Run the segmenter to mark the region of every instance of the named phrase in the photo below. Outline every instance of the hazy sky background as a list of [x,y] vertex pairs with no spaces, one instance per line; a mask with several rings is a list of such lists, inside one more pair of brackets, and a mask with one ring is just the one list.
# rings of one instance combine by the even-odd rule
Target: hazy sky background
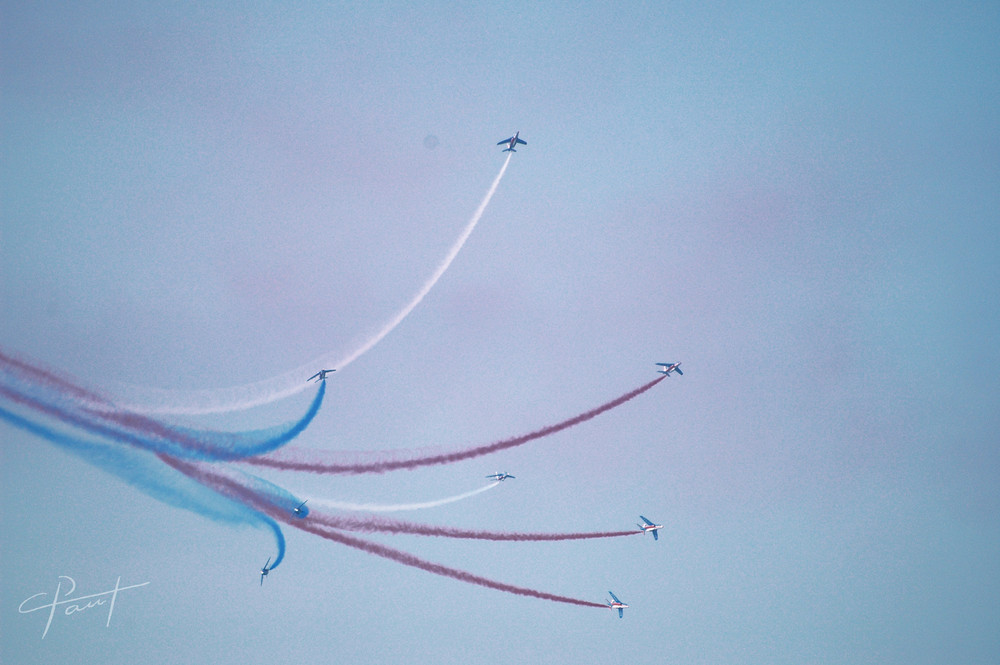
[[[601,602],[610,588],[630,606],[622,621],[610,612],[509,595],[435,576],[286,528],[287,557],[260,588],[257,571],[275,547],[267,530],[229,526],[163,504],[79,457],[2,423],[0,657],[5,662],[272,662],[995,663],[1000,659],[1000,220],[1000,7],[992,3],[758,3],[436,5],[268,3],[99,3],[6,3],[0,19],[3,157],[0,163],[0,347],[116,395],[128,384],[175,389],[226,387],[268,378],[367,338],[409,300],[442,259],[504,163],[497,141],[520,129],[524,139],[479,226],[434,291],[390,336],[328,382],[325,406],[297,445],[352,450],[468,445],[528,432],[594,407],[655,377],[653,362],[681,360],[685,372],[598,420],[504,453],[443,467],[357,478],[265,474],[270,480],[313,496],[348,502],[419,502],[471,491],[498,469],[518,476],[497,489],[407,517],[436,524],[521,532],[629,529],[641,513],[665,524],[660,537],[561,543],[494,543],[379,535],[377,541],[504,582]],[[149,581],[121,598],[108,629],[104,610],[56,619],[43,641],[44,617],[17,613],[21,600],[54,589],[59,575],[72,576],[83,593]],[[302,415],[312,392],[269,407],[185,422],[235,429],[265,427]]]

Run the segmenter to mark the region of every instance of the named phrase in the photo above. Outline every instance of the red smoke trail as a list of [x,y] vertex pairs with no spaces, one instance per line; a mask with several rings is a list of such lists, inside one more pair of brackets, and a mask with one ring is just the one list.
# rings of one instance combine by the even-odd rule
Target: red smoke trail
[[428,525],[377,517],[339,517],[321,513],[315,509],[309,515],[310,521],[332,529],[369,533],[377,532],[396,533],[464,539],[472,539],[498,541],[559,541],[610,538],[636,535],[643,533],[635,529],[624,531],[564,533],[533,533],[499,532],[463,529]]
[[496,581],[464,571],[427,561],[405,552],[379,544],[346,535],[330,528],[312,524],[309,519],[298,521],[287,520],[288,523],[298,528],[335,542],[372,554],[439,575],[465,582],[504,592],[546,600],[588,607],[607,609],[605,604],[552,594]]
[[77,386],[49,371],[32,365],[7,355],[0,351],[0,366],[12,373],[18,374],[24,377],[29,377],[35,383],[39,383],[56,388],[63,393],[67,393],[76,399],[95,404],[111,405],[110,401],[102,396]]
[[372,554],[439,575],[509,593],[569,604],[606,609],[605,604],[552,594],[496,581],[464,571],[427,561],[406,552],[343,534],[328,526],[313,523],[312,517],[300,518],[294,517],[290,510],[280,510],[257,494],[234,479],[213,471],[210,466],[202,463],[182,461],[160,453],[160,458],[169,465],[201,483],[274,518],[307,532]]
[[561,422],[524,435],[458,451],[394,460],[390,459],[352,463],[333,461],[332,457],[344,455],[340,451],[320,452],[288,447],[262,456],[240,459],[244,463],[285,470],[305,471],[322,474],[348,474],[381,473],[401,469],[412,469],[424,466],[445,464],[465,460],[522,445],[528,442],[554,434],[589,420],[627,402],[652,388],[667,376],[662,376],[642,386],[591,410]]

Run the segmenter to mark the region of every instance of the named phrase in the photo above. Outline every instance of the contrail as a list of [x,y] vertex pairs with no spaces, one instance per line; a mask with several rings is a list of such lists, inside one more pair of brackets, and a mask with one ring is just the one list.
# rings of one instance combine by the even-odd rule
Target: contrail
[[393,458],[393,453],[381,453],[381,458],[369,461],[344,461],[344,453],[336,451],[319,451],[290,447],[286,447],[263,456],[245,458],[239,461],[249,464],[285,470],[305,471],[322,474],[349,474],[382,473],[402,469],[412,469],[424,466],[446,464],[469,459],[522,445],[528,442],[554,434],[589,420],[629,401],[661,382],[667,376],[661,376],[598,407],[558,423],[527,434],[457,451],[399,458]]
[[282,375],[253,383],[225,388],[185,391],[148,388],[132,385],[123,387],[125,391],[136,396],[136,401],[126,403],[127,408],[149,414],[183,414],[192,415],[242,410],[270,403],[300,393],[307,385],[304,379],[321,367],[344,368],[368,351],[397,327],[424,299],[451,265],[476,226],[497,189],[513,154],[509,154],[485,196],[444,259],[409,302],[392,317],[383,327],[353,350],[344,354],[328,353]]
[[493,482],[483,487],[457,495],[420,503],[393,504],[353,503],[336,501],[318,498],[310,498],[311,504],[336,510],[367,512],[385,512],[412,511],[436,507],[465,499],[494,488],[499,485],[499,482]]
[[367,533],[379,532],[478,540],[530,542],[599,539],[639,535],[642,531],[634,529],[622,531],[562,533],[533,533],[503,532],[463,529],[428,525],[377,517],[348,517],[323,514],[313,511],[310,515],[310,523],[316,523],[334,529]]
[[140,414],[121,409],[109,402],[103,402],[98,410],[90,397],[95,394],[53,374],[0,353],[0,395],[8,400],[88,432],[153,451],[166,452],[179,456],[215,460],[235,459],[274,450],[296,437],[310,424],[322,404],[326,384],[321,385],[308,410],[301,419],[286,425],[248,432],[221,432],[168,425]]

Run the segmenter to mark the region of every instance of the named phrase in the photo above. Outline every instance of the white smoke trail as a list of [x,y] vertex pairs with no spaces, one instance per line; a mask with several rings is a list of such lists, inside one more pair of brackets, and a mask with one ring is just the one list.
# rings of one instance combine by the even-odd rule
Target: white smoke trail
[[397,327],[422,301],[448,269],[468,239],[495,193],[513,155],[509,153],[489,190],[444,259],[411,300],[390,319],[383,327],[353,350],[341,355],[328,353],[284,374],[245,385],[214,389],[190,390],[170,390],[130,385],[122,387],[122,391],[131,397],[118,403],[124,408],[148,414],[180,414],[193,415],[243,410],[267,404],[295,395],[308,387],[307,378],[321,368],[342,369],[368,351]]
[[[367,503],[363,504],[312,498],[308,499],[311,506],[318,506],[338,510],[369,512],[387,512],[410,511],[436,507],[468,498],[491,489],[500,484],[499,482],[494,482],[483,487],[461,494],[436,500],[419,503],[397,504],[377,504]],[[305,492],[300,495],[306,496]]]

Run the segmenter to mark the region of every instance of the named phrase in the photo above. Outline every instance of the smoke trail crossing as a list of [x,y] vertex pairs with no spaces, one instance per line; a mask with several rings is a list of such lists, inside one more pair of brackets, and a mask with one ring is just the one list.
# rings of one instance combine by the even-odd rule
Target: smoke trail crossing
[[91,391],[86,390],[64,378],[57,375],[52,371],[28,363],[0,351],[0,367],[10,373],[19,375],[38,385],[43,385],[68,395],[77,400],[98,406],[100,405],[107,406],[112,403],[105,397]]
[[342,369],[367,352],[397,327],[420,303],[433,288],[450,266],[475,228],[496,191],[513,155],[508,153],[507,158],[483,199],[444,259],[409,302],[394,315],[383,327],[353,350],[343,355],[328,353],[280,376],[240,386],[192,391],[182,391],[126,386],[125,390],[135,396],[136,402],[127,403],[129,409],[150,414],[183,414],[192,415],[242,410],[266,404],[295,395],[306,388],[303,378],[313,373],[317,367],[330,367]]
[[53,382],[36,383],[37,375],[6,364],[6,356],[0,359],[0,381],[7,382],[13,379],[14,386],[0,384],[0,396],[93,434],[110,438],[142,448],[184,457],[193,457],[210,460],[230,460],[274,450],[297,436],[305,429],[319,411],[325,392],[325,383],[320,386],[306,414],[296,422],[283,426],[248,432],[220,432],[171,426],[139,414],[119,409],[110,404],[98,410],[80,404],[77,400],[85,391],[64,380],[58,384],[59,393],[44,389],[53,387]]
[[[272,518],[276,516],[291,516],[297,499],[277,486],[247,474],[237,474],[229,470],[213,469],[204,463],[183,461],[163,453],[156,454],[164,463],[224,496],[239,502],[258,513],[265,524],[271,528],[274,533],[278,549],[277,555],[269,565],[269,571],[275,568],[282,562],[285,552],[285,540],[279,525]],[[244,485],[248,480],[257,485],[255,489]],[[269,493],[275,489],[274,495]]]
[[253,465],[285,470],[306,471],[321,474],[351,474],[382,473],[402,469],[414,469],[418,467],[453,463],[519,446],[534,440],[549,436],[594,418],[631,400],[652,388],[667,377],[662,376],[593,409],[558,423],[527,434],[457,451],[392,459],[392,453],[383,453],[385,457],[369,461],[344,461],[344,453],[336,451],[323,452],[289,447],[258,457],[246,458],[240,461]]
[[151,453],[128,446],[115,446],[76,438],[57,431],[0,407],[0,418],[12,425],[41,438],[45,439],[78,456],[89,463],[117,476],[148,495],[168,505],[187,510],[220,523],[270,527],[274,533],[278,550],[278,561],[284,556],[284,537],[275,521],[240,502],[228,498],[204,484],[171,470],[156,459]]

